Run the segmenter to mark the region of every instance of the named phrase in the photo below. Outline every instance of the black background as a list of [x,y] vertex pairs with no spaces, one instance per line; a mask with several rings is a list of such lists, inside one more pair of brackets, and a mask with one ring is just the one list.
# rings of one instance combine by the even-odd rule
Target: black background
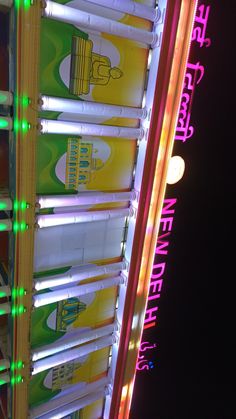
[[134,419],[145,418],[168,419],[236,419],[236,409],[233,405],[235,384],[233,344],[235,332],[233,306],[233,284],[235,280],[234,256],[235,195],[234,176],[235,158],[235,134],[236,108],[234,102],[235,66],[234,62],[235,42],[235,3],[229,0],[217,1],[212,0],[201,3],[211,6],[207,32],[213,42],[209,48],[201,48],[192,44],[190,62],[199,62],[205,66],[205,74],[197,88],[194,97],[191,122],[195,129],[194,136],[185,143],[175,144],[174,154],[181,154],[185,158],[186,168],[184,177],[179,184],[168,187],[168,196],[178,198],[171,237],[165,277],[158,312],[158,324],[153,333],[153,341],[158,341],[158,349],[154,355],[155,368],[137,373],[137,377],[130,417]]

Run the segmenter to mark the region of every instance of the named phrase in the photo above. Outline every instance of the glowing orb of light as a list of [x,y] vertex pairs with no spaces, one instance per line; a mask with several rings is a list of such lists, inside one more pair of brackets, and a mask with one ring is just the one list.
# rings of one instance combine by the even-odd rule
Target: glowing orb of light
[[177,156],[172,156],[169,162],[169,165],[167,175],[167,184],[174,184],[178,182],[183,176],[185,169],[185,164],[184,160],[181,156],[175,155]]

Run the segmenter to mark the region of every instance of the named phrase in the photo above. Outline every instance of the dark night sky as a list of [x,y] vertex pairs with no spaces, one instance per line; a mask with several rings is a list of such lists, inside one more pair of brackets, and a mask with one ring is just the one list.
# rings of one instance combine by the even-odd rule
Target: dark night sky
[[208,48],[194,47],[191,51],[192,62],[200,61],[205,67],[205,74],[195,93],[192,114],[192,123],[195,128],[195,135],[185,143],[176,145],[173,154],[180,154],[185,158],[186,166],[185,176],[178,186],[169,186],[169,195],[178,198],[167,263],[167,268],[158,313],[159,322],[153,337],[158,343],[154,369],[139,373],[131,413],[131,419],[147,418],[164,419],[236,419],[236,409],[233,405],[233,393],[231,381],[233,374],[232,333],[234,329],[231,296],[233,297],[232,284],[234,280],[233,260],[233,228],[234,224],[233,185],[234,138],[233,91],[235,76],[232,51],[236,51],[233,36],[236,3],[230,0],[220,1],[209,0],[202,3],[212,4],[208,26],[208,32],[213,44]]

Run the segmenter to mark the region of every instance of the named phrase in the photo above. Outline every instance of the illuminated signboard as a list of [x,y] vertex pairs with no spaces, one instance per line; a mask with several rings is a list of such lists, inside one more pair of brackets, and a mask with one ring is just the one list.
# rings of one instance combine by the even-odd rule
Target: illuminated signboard
[[[157,347],[157,342],[151,342],[146,336],[146,330],[155,327],[157,324],[158,302],[161,296],[162,287],[167,263],[167,259],[169,248],[169,241],[172,230],[175,210],[176,198],[166,199],[165,198],[161,216],[159,234],[156,246],[154,261],[151,278],[147,305],[144,322],[144,329],[137,362],[136,367],[137,371],[143,371],[152,370],[155,366],[152,355]],[[194,128],[191,124],[191,113],[193,98],[196,87],[201,81],[204,75],[205,68],[199,61],[195,62],[188,61],[185,75],[175,135],[175,140],[184,142],[193,136]],[[206,36],[207,26],[210,10],[210,6],[203,4],[197,6],[196,14],[192,34],[192,41],[200,47],[208,47],[212,44],[210,38]]]
[[[160,223],[160,234],[158,238],[155,253],[153,268],[151,278],[147,308],[146,310],[144,324],[144,330],[156,327],[158,307],[158,302],[160,298],[166,266],[169,247],[169,239],[172,231],[175,209],[175,205],[178,200],[174,198],[172,199],[165,199],[162,211]],[[140,371],[154,368],[154,364],[152,360],[149,359],[149,351],[157,347],[157,343],[153,343],[143,340],[140,346],[136,369]]]
[[169,241],[168,239],[173,225],[173,218],[175,210],[174,207],[177,201],[176,199],[166,199],[165,198],[160,221],[160,230],[161,234],[158,238],[155,253],[155,257],[152,272],[150,285],[149,290],[148,303],[145,315],[144,325],[144,329],[150,328],[155,326],[156,322],[158,307],[156,300],[160,299],[163,280],[163,276],[165,271],[166,262],[159,262],[159,255],[163,255],[167,256],[168,253]]
[[192,36],[192,41],[195,41],[199,43],[200,47],[204,46],[208,47],[212,44],[210,38],[206,38],[206,31],[209,15],[210,10],[210,6],[207,6],[203,4],[198,6],[195,18],[195,21]]
[[[176,128],[175,139],[184,142],[188,139],[191,138],[194,132],[194,127],[190,125],[191,112],[193,97],[196,87],[202,79],[204,74],[204,66],[198,62],[194,63],[188,62],[187,65],[185,77],[179,112],[178,120]],[[192,35],[192,42],[196,42],[200,47],[209,47],[211,43],[210,38],[205,38],[206,33],[206,29],[210,10],[210,6],[206,6],[202,4],[197,9]]]

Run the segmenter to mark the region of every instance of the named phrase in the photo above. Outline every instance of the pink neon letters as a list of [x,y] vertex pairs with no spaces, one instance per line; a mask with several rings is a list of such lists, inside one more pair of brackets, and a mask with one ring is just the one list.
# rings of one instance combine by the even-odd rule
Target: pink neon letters
[[144,357],[147,355],[143,355],[143,352],[152,350],[153,349],[157,347],[156,343],[152,344],[148,341],[146,341],[141,343],[137,362],[136,369],[140,371],[141,370],[149,370],[155,367],[152,361],[148,361],[148,359]]
[[201,48],[202,47],[204,46],[208,47],[212,44],[210,38],[205,38],[206,33],[206,29],[208,21],[210,9],[210,6],[206,6],[202,4],[201,6],[198,6],[195,18],[195,22],[193,31],[192,36],[192,41],[195,41],[199,43]]
[[[195,89],[202,79],[204,74],[204,68],[199,62],[195,63],[188,62],[186,68],[186,72],[185,76],[184,83],[179,112],[175,135],[175,140],[179,140],[183,142],[192,137],[194,131],[194,127],[190,125],[192,102]],[[197,7],[197,10],[191,40],[197,42],[201,47],[205,46],[208,47],[212,44],[210,38],[205,38],[207,24],[210,10],[210,6],[206,6],[203,4]]]
[[[158,308],[157,304],[161,295],[161,293],[163,282],[163,276],[165,272],[166,262],[159,259],[168,256],[169,238],[173,224],[173,219],[175,211],[176,198],[171,199],[165,199],[163,205],[160,223],[160,229],[161,233],[158,238],[156,246],[154,261],[149,289],[148,302],[144,322],[144,329],[148,329],[156,326]],[[152,344],[148,341],[142,341],[140,347],[136,368],[139,372],[144,370],[148,371],[154,368],[154,363],[150,360],[148,360],[148,356],[144,352],[152,350],[158,345]]]
[[164,256],[168,256],[168,250],[169,242],[167,239],[169,236],[173,226],[173,218],[175,210],[174,206],[176,205],[177,199],[165,199],[164,204],[162,210],[162,216],[160,222],[160,227],[161,235],[159,235],[157,242],[153,267],[151,276],[151,280],[149,288],[149,294],[147,307],[145,315],[144,325],[144,329],[155,326],[157,317],[158,307],[156,303],[159,299],[161,295],[162,286],[163,282],[163,277],[165,270],[166,266],[166,262],[160,261],[160,255]]

